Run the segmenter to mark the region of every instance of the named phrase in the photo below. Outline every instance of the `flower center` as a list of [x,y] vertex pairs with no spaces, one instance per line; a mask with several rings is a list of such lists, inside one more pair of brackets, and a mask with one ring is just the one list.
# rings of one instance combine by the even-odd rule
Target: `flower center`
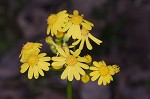
[[83,28],[81,31],[81,33],[84,37],[85,36],[90,32],[88,30]]
[[109,70],[107,66],[103,66],[101,67],[100,67],[99,71],[102,76],[104,76],[108,74],[109,72]]
[[28,43],[24,45],[23,49],[28,50],[32,48],[33,47],[33,43]]
[[73,16],[71,18],[71,22],[76,25],[78,25],[83,21],[83,17],[78,15],[80,13],[76,10],[73,11]]
[[83,18],[82,16],[74,15],[73,15],[71,19],[71,22],[76,25],[78,25],[82,22]]
[[48,17],[48,24],[52,24],[56,23],[57,19],[57,15],[53,14],[52,15]]
[[38,56],[36,55],[32,55],[34,56],[30,56],[27,61],[30,66],[33,66],[37,64],[38,62]]
[[68,66],[74,66],[77,62],[77,60],[75,56],[71,55],[70,54],[67,58],[66,63]]

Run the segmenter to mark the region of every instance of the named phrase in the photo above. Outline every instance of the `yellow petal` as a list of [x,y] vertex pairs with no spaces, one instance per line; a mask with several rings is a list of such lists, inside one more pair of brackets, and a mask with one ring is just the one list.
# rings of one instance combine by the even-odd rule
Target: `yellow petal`
[[69,48],[74,48],[75,46],[74,45],[70,45]]
[[71,81],[73,80],[73,74],[74,68],[71,66],[69,66],[68,69],[68,80]]
[[50,66],[50,63],[46,62],[43,62],[39,61],[38,64],[38,66]]
[[47,31],[47,36],[50,32],[51,28],[52,27],[48,26]]
[[87,62],[87,59],[84,57],[79,57],[76,59],[80,62]]
[[53,61],[52,66],[62,66],[67,62],[63,61],[58,61],[60,62],[54,62]]
[[103,77],[101,75],[98,81],[98,85],[101,85],[102,83],[102,81]]
[[97,78],[101,75],[95,75],[90,79],[93,81],[95,81],[97,79],[99,79]]
[[53,32],[56,36],[57,32],[57,29],[56,25],[53,25],[52,30],[53,28]]
[[80,56],[78,55],[82,52],[80,51],[82,50],[78,49],[74,52],[73,51],[73,55],[77,57],[78,56]]
[[96,71],[94,70],[100,70],[96,67],[92,67],[94,66],[90,67],[90,70]]
[[59,34],[58,33],[58,31],[62,31],[62,29],[60,25],[58,25],[55,27],[57,32],[56,33],[55,35]]
[[57,16],[61,16],[67,12],[67,10],[63,10],[63,11],[57,13]]
[[29,65],[26,63],[25,63],[21,65],[21,69],[20,72],[23,73],[29,68]]
[[70,55],[69,48],[67,47],[63,48],[65,49],[65,53],[68,55],[66,56]]
[[106,82],[109,83],[110,83],[111,79],[111,77],[112,76],[108,75],[106,77]]
[[53,68],[57,70],[62,68],[64,66],[53,66]]
[[77,72],[76,68],[74,68],[73,73],[73,74],[76,79],[76,80],[80,80],[80,75],[78,71]]
[[89,41],[88,36],[86,39],[86,45],[89,50],[93,50],[91,49],[93,48]]
[[37,79],[39,76],[38,70],[36,64],[34,67],[33,65],[33,70],[35,79]]
[[63,72],[61,76],[61,79],[65,79],[68,75],[68,67],[66,67],[66,68]]
[[91,40],[93,40],[96,44],[100,45],[101,42],[102,44],[102,41],[96,38],[89,33],[88,36]]
[[73,28],[75,27],[71,26],[66,35],[69,39],[70,38],[74,32],[73,33]]
[[93,28],[94,24],[86,20],[84,20],[84,22],[92,26]]
[[42,69],[38,67],[37,68],[37,69],[40,75],[43,76],[44,76],[44,73]]
[[113,81],[113,77],[110,75],[108,75],[108,78],[111,80],[109,81]]
[[46,71],[50,70],[49,69],[49,67],[44,65],[38,65],[40,68]]
[[43,58],[39,58],[39,61],[50,61],[50,57],[41,57]]
[[21,66],[21,68],[23,68],[27,67],[28,64],[27,63],[23,63]]
[[33,67],[30,67],[28,73],[28,78],[31,79],[32,79],[33,75]]
[[39,58],[43,57],[47,55],[46,53],[42,53],[38,55]]
[[85,75],[85,71],[80,67],[79,66],[75,66],[77,71],[82,75]]
[[90,73],[90,76],[99,75],[100,75],[99,71],[94,71]]
[[102,63],[105,67],[106,65],[105,61],[102,61]]
[[[77,25],[73,24],[72,27],[72,29],[70,31],[74,32],[72,34],[72,38],[74,39],[78,38],[75,36],[78,34],[76,28]],[[77,34],[76,35],[76,33],[77,33]]]
[[93,64],[94,66],[99,67],[100,67],[98,62],[94,61]]
[[85,40],[86,39],[82,38],[79,48],[81,50],[82,50],[84,45]]
[[63,57],[52,57],[52,60],[55,61],[65,61],[67,59]]
[[90,25],[83,22],[81,24],[85,29],[89,30],[93,29],[92,28]]
[[78,45],[81,40],[82,39],[78,39],[78,40],[72,43],[72,45]]
[[71,27],[72,23],[70,22],[69,21],[63,29],[62,32],[65,32]]
[[81,33],[80,26],[78,25],[72,25],[74,26],[74,30],[72,31],[73,33],[72,34],[72,38],[75,39],[81,39]]
[[106,77],[104,75],[102,80],[103,82],[104,87],[107,83],[106,80]]
[[67,57],[67,56],[63,49],[58,46],[56,46],[57,51],[58,51],[62,56]]
[[115,73],[115,71],[113,67],[112,66],[108,66],[109,70],[109,73],[112,75],[116,74]]
[[51,36],[54,36],[54,27],[52,25],[51,32]]
[[77,65],[85,69],[89,69],[89,66],[85,64],[78,62]]

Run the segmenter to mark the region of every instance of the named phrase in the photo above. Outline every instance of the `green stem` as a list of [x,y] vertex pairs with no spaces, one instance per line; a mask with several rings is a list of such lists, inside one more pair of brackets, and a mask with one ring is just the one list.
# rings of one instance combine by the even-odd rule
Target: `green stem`
[[72,81],[67,80],[67,99],[72,99]]

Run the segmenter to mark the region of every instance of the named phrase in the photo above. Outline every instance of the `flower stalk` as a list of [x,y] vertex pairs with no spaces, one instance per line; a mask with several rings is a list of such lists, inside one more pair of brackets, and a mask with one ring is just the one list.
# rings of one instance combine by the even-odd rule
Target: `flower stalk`
[[72,81],[67,80],[67,99],[72,99]]

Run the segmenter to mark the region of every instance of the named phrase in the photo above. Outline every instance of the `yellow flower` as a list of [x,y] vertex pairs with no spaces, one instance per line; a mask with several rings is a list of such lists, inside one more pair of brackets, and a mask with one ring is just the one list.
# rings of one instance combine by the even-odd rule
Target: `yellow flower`
[[85,62],[87,61],[84,57],[80,57],[79,55],[81,51],[81,50],[78,49],[74,52],[70,50],[69,50],[68,46],[67,46],[62,49],[61,47],[57,46],[56,47],[56,48],[59,54],[59,56],[53,57],[52,58],[53,62],[54,61],[52,64],[53,68],[55,66],[64,66],[66,67],[61,76],[61,80],[62,79],[68,78],[69,81],[72,81],[75,76],[76,81],[77,80],[80,80],[80,74],[83,75],[85,75],[85,71],[82,69],[89,69],[89,66],[86,64],[81,62]]
[[42,76],[44,76],[44,74],[43,70],[46,71],[50,70],[49,69],[50,63],[49,63],[46,61],[50,61],[50,57],[45,57],[46,55],[46,53],[36,54],[38,53],[31,53],[27,58],[25,62],[23,62],[22,66],[21,64],[21,68],[20,72],[23,73],[27,71],[28,69],[28,77],[30,80],[31,78],[32,80],[33,74],[36,80],[39,76],[39,74]]
[[56,35],[58,31],[62,31],[62,27],[66,26],[65,25],[65,22],[69,21],[68,20],[68,15],[66,10],[62,10],[64,11],[59,12],[56,14],[52,14],[48,17],[47,22],[48,26],[47,30],[47,34],[49,34],[51,31],[51,35],[54,36],[54,33]]
[[85,83],[89,82],[90,78],[89,75],[84,75],[81,77],[81,81],[84,83]]
[[[96,44],[100,45],[100,43],[102,43],[102,41],[96,38],[89,33],[89,31],[87,29],[84,28],[81,30],[81,33],[82,33],[81,39],[79,39],[73,43],[72,43],[72,46],[74,46],[80,43],[79,49],[82,50],[84,45],[84,42],[86,42],[86,46],[89,50],[92,50],[93,47],[92,47],[92,45],[90,44],[90,42],[89,42],[89,38],[94,41]],[[81,42],[81,43],[80,43]]]
[[92,61],[92,57],[91,56],[87,54],[88,55],[84,56],[87,60],[86,64],[87,63],[91,63]]
[[[113,82],[113,79],[112,74],[113,76],[116,72],[114,68],[113,66],[107,66],[105,62],[103,61],[98,62],[94,61],[93,64],[95,66],[91,66],[90,69],[91,70],[93,71],[90,73],[90,76],[92,76],[91,80],[94,81],[99,78],[98,83],[98,85],[102,85],[100,84],[106,85],[108,83],[109,84],[112,80]],[[114,67],[117,69],[120,69],[118,67]]]
[[18,56],[21,57],[20,61],[23,62],[26,60],[26,56],[27,58],[29,54],[34,52],[35,54],[35,52],[38,53],[40,52],[40,49],[42,45],[43,44],[39,43],[27,42],[23,47],[21,51],[21,54]]
[[73,13],[73,15],[70,15],[70,20],[68,21],[63,29],[64,32],[67,31],[67,34],[66,34],[68,37],[69,38],[72,36],[73,39],[80,39],[81,37],[81,26],[87,29],[87,30],[91,30],[94,25],[90,22],[84,19],[82,14],[81,16],[80,16],[78,11],[76,10],[74,10]]

